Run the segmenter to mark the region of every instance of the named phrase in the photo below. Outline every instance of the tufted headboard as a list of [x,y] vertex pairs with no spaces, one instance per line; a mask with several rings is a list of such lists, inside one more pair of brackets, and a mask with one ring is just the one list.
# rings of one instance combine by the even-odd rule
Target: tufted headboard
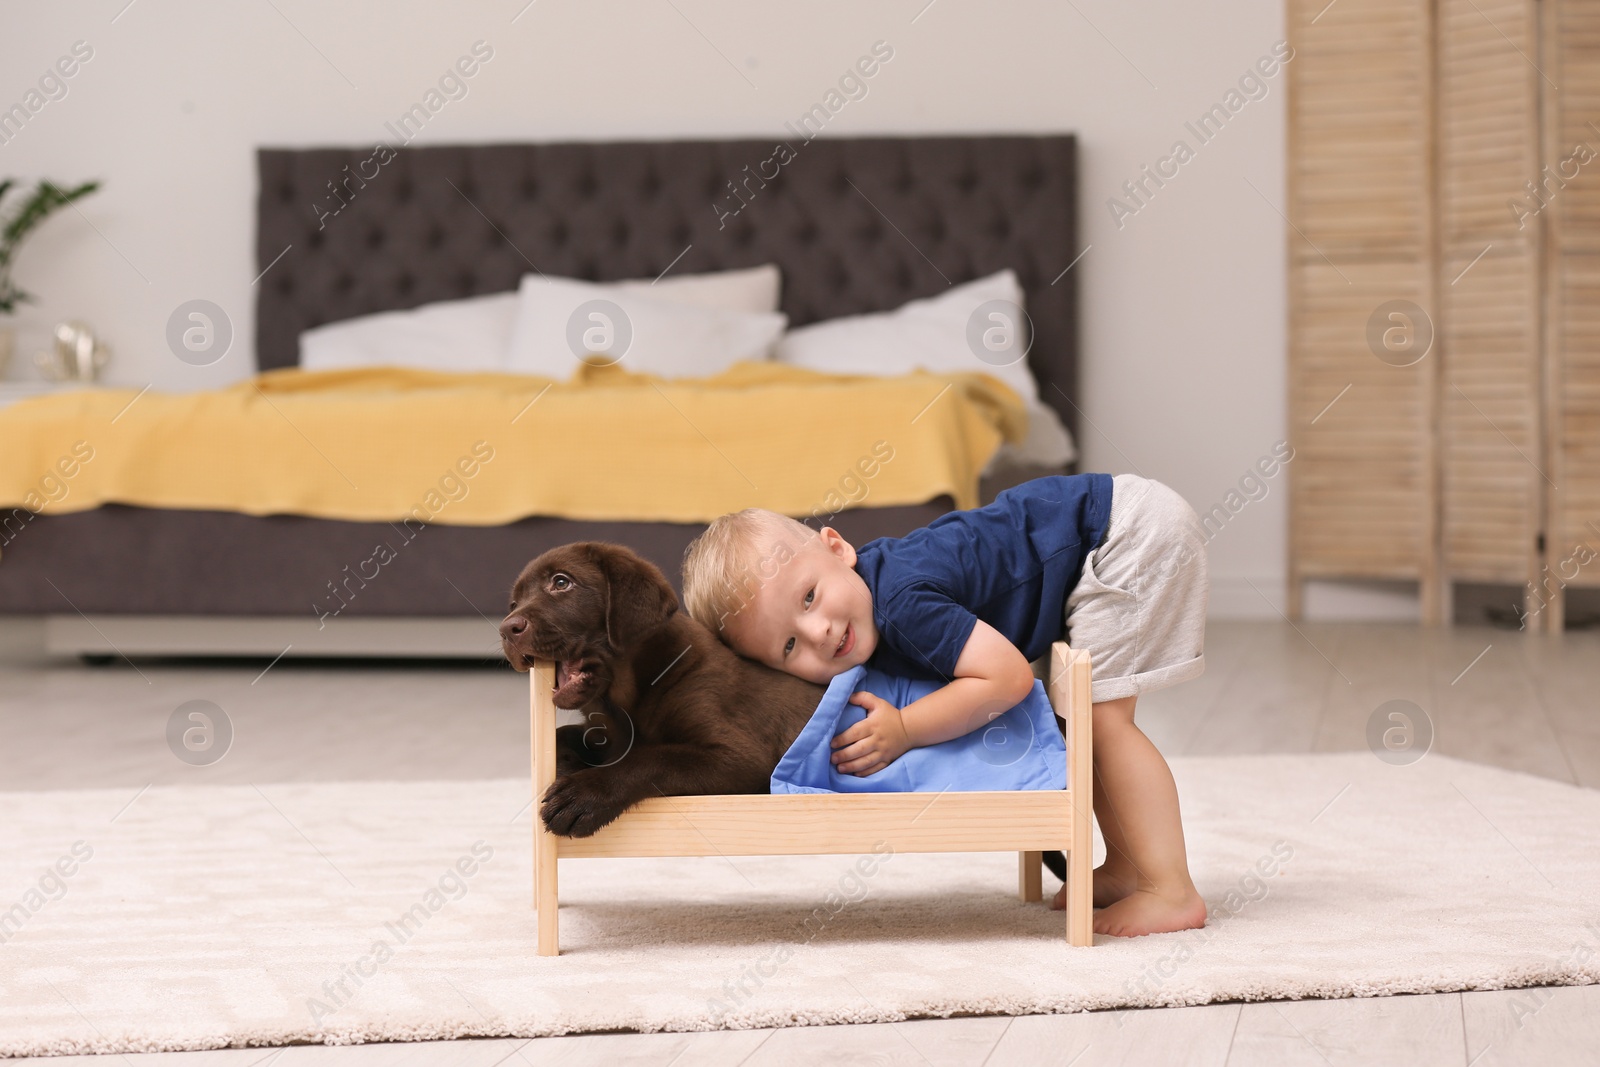
[[301,330],[362,314],[512,289],[528,271],[603,281],[778,263],[783,273],[783,307],[793,326],[846,314],[883,310],[1009,266],[1019,273],[1035,335],[1029,359],[1043,397],[1076,435],[1077,271],[1066,271],[1077,256],[1075,139],[1061,135],[530,144],[406,148],[262,149],[259,154],[257,357],[261,370],[295,365]]

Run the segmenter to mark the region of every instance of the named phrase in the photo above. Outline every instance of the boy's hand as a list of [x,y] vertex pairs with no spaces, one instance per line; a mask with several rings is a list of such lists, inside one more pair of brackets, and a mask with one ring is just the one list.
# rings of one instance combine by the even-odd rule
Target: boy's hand
[[839,772],[867,776],[884,768],[912,747],[899,709],[867,691],[853,693],[849,702],[867,709],[867,718],[841,732],[833,738],[831,760]]

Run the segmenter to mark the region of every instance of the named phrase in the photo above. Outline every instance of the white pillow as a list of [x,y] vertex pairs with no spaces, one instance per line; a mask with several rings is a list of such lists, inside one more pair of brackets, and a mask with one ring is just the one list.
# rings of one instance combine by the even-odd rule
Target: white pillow
[[969,324],[983,303],[999,299],[1021,308],[1024,294],[1014,272],[1009,269],[956,287],[934,297],[910,301],[894,311],[834,318],[791,330],[781,341],[773,357],[777,361],[824,372],[884,375],[904,374],[919,368],[934,372],[986,372],[1009,385],[1026,401],[1038,399],[1038,389],[1024,357],[1002,367],[978,358],[969,340]]
[[624,291],[702,308],[750,312],[775,312],[779,310],[781,279],[780,269],[774,264],[766,264],[759,267],[706,273],[668,276],[659,280],[639,279],[607,283]]
[[[430,303],[412,309],[366,315],[327,324],[300,334],[300,367],[311,371],[386,364],[449,371],[505,370],[518,308],[518,292],[509,291],[463,299]],[[781,276],[777,265],[769,264],[754,268],[668,277],[655,282],[643,278],[611,283],[622,291],[644,294],[689,306],[753,312],[775,312],[779,306]]]
[[1078,460],[1078,455],[1071,434],[1066,428],[1054,408],[1039,400],[1027,401],[1028,421],[1027,436],[1020,444],[1002,443],[986,470],[1009,463],[1059,468]]
[[[1038,387],[1024,357],[1002,367],[978,358],[969,337],[970,321],[983,303],[999,299],[1023,308],[1024,294],[1015,273],[1009,269],[955,287],[934,297],[910,301],[894,311],[834,318],[788,331],[772,357],[777,361],[822,372],[893,376],[920,368],[933,372],[985,372],[1008,384],[1022,397],[1029,411],[1028,438],[1019,445],[1002,445],[993,462],[1022,462],[1058,468],[1077,459],[1073,441],[1054,409],[1040,401]],[[979,334],[991,324],[985,315],[978,324]]]
[[316,327],[300,334],[300,366],[307,370],[325,370],[386,364],[412,368],[457,371],[491,371],[503,369],[516,311],[515,291],[422,305],[414,309],[361,316]]
[[702,377],[719,373],[740,360],[766,360],[788,321],[782,313],[734,311],[690,305],[663,298],[667,295],[640,283],[602,284],[525,274],[519,289],[519,302],[506,365],[508,371],[567,380],[578,370],[583,355],[592,353],[597,362],[619,363],[627,369],[670,377]]

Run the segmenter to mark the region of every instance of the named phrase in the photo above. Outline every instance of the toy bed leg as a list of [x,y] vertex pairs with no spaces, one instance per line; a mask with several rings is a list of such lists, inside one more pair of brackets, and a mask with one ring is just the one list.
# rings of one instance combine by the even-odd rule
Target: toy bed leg
[[557,837],[546,829],[539,812],[539,801],[555,779],[555,728],[556,710],[553,701],[555,666],[551,662],[537,661],[531,673],[531,722],[533,797],[531,816],[533,835],[534,905],[537,913],[537,953],[548,957],[558,954],[558,866]]
[[1019,899],[1023,902],[1036,902],[1042,900],[1042,853],[1038,851],[1024,851],[1018,853],[1019,863]]
[[1053,708],[1065,725],[1064,734],[1067,751],[1068,780],[1072,802],[1069,813],[1071,848],[1067,851],[1066,908],[1067,939],[1072,946],[1092,945],[1093,838],[1092,817],[1093,794],[1091,661],[1087,651],[1070,649],[1063,641],[1052,645],[1048,692]]

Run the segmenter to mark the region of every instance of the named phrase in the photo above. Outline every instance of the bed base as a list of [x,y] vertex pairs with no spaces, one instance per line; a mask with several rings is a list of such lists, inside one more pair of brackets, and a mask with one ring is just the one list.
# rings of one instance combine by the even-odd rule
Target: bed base
[[1058,641],[1051,649],[1047,693],[1065,735],[1069,788],[1062,790],[981,791],[856,794],[753,794],[656,797],[643,800],[589,838],[567,838],[548,832],[539,816],[539,800],[556,778],[554,663],[538,660],[531,671],[534,893],[538,955],[558,955],[558,861],[571,858],[634,858],[662,856],[868,854],[885,841],[898,852],[1018,851],[1018,895],[1024,902],[1042,901],[1041,852],[1060,849],[1067,859],[1065,934],[1070,946],[1092,944],[1092,800],[1090,655]]

